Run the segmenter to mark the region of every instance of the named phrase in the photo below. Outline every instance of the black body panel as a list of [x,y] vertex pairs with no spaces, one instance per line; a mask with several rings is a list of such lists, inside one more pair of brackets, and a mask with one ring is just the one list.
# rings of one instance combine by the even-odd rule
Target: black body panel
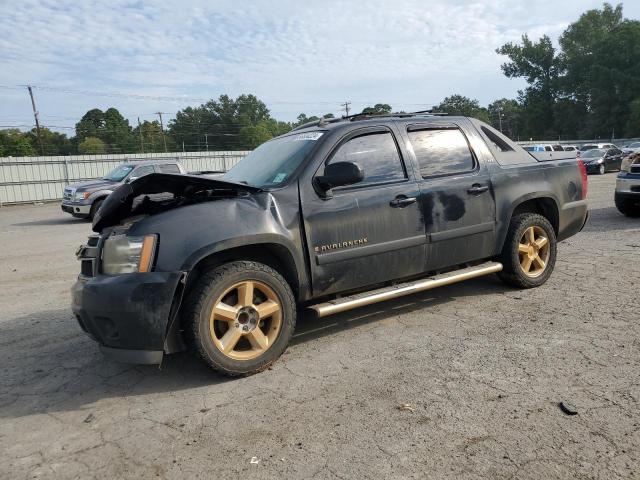
[[[169,325],[172,308],[181,297],[180,279],[186,277],[186,289],[199,273],[199,265],[225,255],[224,262],[234,258],[231,250],[278,256],[278,264],[291,271],[282,272],[290,283],[300,303],[334,295],[487,259],[500,253],[513,212],[527,202],[546,212],[560,241],[580,231],[586,220],[587,204],[583,197],[581,175],[575,158],[540,162],[509,140],[508,151],[500,153],[487,136],[489,127],[473,119],[422,116],[339,121],[319,127],[309,127],[309,131],[323,131],[322,137],[290,179],[279,188],[265,191],[246,185],[189,176],[152,174],[119,188],[105,202],[93,225],[106,238],[114,229],[132,236],[157,235],[158,241],[153,272],[115,276],[80,277],[73,290],[73,309],[84,329],[104,346],[121,350],[121,358],[130,358],[140,351],[141,362],[168,348],[167,331],[179,332]],[[323,194],[314,180],[338,146],[363,130],[391,133],[404,169],[404,178],[394,177],[391,181],[339,187]],[[423,178],[406,128],[417,123],[427,128],[457,128],[463,133],[474,161],[474,168],[466,172]],[[143,196],[169,192],[173,198],[165,203],[145,200]],[[143,198],[141,206],[135,207],[134,198]]]

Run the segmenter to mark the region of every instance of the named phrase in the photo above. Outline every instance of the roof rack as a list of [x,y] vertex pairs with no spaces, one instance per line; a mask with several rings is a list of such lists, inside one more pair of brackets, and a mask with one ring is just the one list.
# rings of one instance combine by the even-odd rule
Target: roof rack
[[302,124],[290,130],[294,131],[316,126],[321,127],[333,123],[346,120],[351,121],[379,118],[390,118],[394,117],[405,118],[419,115],[432,116],[447,116],[448,114],[444,112],[435,112],[431,110],[422,110],[424,111],[406,112],[397,112],[386,114],[380,114],[360,113],[333,118],[323,118]]
[[360,113],[347,116],[342,116],[343,119],[347,119],[351,121],[364,119],[375,118],[381,118],[398,117],[403,118],[415,116],[419,115],[436,116],[445,116],[449,114],[442,112],[435,112],[431,110],[422,110],[424,111],[406,112],[395,112],[387,114],[380,114]]
[[311,127],[315,126],[322,127],[328,124],[337,122],[343,120],[340,117],[336,118],[327,118],[323,117],[318,120],[316,120],[302,124],[292,129],[291,131],[294,131]]

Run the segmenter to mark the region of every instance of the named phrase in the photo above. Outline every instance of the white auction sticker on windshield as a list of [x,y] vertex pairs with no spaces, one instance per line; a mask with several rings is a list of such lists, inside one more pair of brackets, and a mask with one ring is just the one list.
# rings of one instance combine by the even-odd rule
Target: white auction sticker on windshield
[[274,178],[272,182],[273,183],[281,183],[287,176],[287,174],[285,173],[278,173]]
[[291,137],[291,141],[315,141],[319,139],[323,134],[323,132],[309,132],[307,133],[302,133],[295,135]]

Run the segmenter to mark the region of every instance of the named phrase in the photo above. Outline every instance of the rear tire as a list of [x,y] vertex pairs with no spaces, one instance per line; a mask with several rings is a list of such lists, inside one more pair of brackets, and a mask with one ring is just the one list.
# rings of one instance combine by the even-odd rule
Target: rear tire
[[532,288],[544,284],[550,276],[555,266],[557,243],[555,232],[549,221],[542,215],[531,213],[522,213],[512,218],[502,252],[498,259],[503,265],[503,270],[497,274],[505,284],[520,288]]
[[270,366],[285,351],[294,332],[296,320],[296,304],[291,288],[283,277],[273,269],[263,264],[249,261],[235,261],[217,267],[202,275],[188,296],[183,318],[189,341],[198,357],[215,370],[227,376],[245,376],[259,372]]
[[620,213],[628,217],[640,217],[640,199],[637,203],[627,198],[624,198],[615,193],[614,199],[616,207]]

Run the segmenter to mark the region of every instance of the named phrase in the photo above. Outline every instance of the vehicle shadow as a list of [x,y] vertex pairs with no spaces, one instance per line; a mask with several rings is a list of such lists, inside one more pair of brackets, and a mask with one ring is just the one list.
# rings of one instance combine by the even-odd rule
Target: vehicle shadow
[[63,225],[70,224],[88,224],[91,222],[87,219],[69,216],[64,218],[55,218],[38,220],[27,222],[17,223],[11,224],[11,226],[22,227],[49,226]]
[[[14,418],[41,413],[77,410],[106,398],[131,397],[155,393],[173,392],[209,386],[222,390],[231,388],[235,380],[216,374],[189,352],[184,352],[166,356],[161,366],[139,366],[116,363],[102,356],[96,344],[84,335],[68,311],[58,310],[0,322],[0,361],[4,367],[0,372],[0,418]],[[494,276],[490,276],[369,306],[317,320],[308,310],[301,311],[292,342],[293,348],[303,348],[306,342],[422,309],[453,301],[463,297],[510,291]]]
[[589,217],[585,226],[582,231],[587,232],[620,231],[631,230],[640,228],[640,218],[635,218],[627,217],[620,213],[615,206],[593,209],[589,209]]

